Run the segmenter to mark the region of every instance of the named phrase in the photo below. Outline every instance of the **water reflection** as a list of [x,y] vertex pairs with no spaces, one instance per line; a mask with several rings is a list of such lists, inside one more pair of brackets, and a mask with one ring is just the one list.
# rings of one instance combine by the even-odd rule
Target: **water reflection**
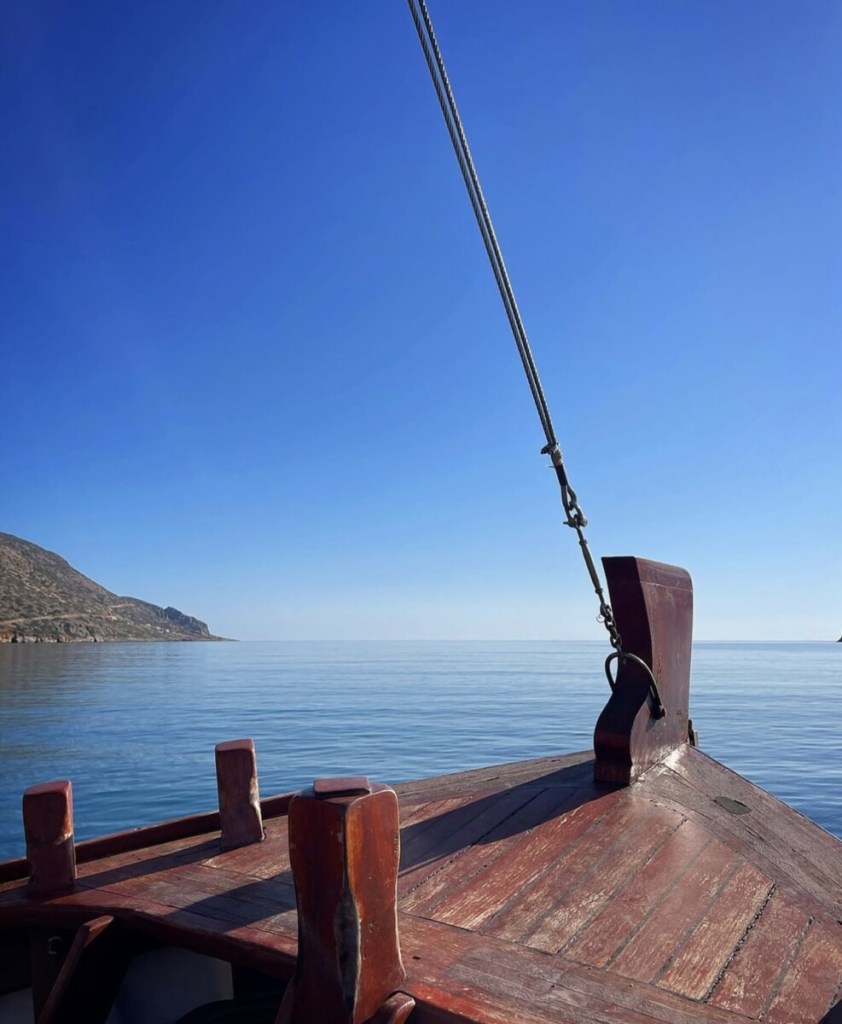
[[[0,707],[3,741],[0,750],[0,857],[21,854],[20,795],[26,786],[52,778],[72,779],[79,838],[215,806],[213,747],[219,740],[251,735],[257,744],[262,792],[271,793],[306,784],[316,775],[363,773],[388,782],[515,759],[589,748],[594,722],[606,698],[603,645],[584,643],[289,643],[0,645]],[[841,836],[842,812],[838,803],[842,766],[835,726],[842,709],[841,644],[724,645],[696,645],[691,709],[706,751],[775,793]]]

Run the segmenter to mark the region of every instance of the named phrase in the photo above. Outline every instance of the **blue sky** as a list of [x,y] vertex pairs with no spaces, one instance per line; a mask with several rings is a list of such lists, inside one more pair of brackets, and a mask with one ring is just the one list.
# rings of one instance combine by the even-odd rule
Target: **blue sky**
[[[3,110],[0,428],[4,463],[0,527],[56,551],[107,587],[204,617],[216,632],[241,638],[600,638],[594,599],[541,449],[542,437],[404,2],[235,4],[11,1],[0,11],[0,84]],[[429,1],[446,61],[596,554],[635,554],[684,565],[695,579],[698,639],[825,639],[842,631],[841,332],[842,316],[842,7],[832,1],[704,0]]]

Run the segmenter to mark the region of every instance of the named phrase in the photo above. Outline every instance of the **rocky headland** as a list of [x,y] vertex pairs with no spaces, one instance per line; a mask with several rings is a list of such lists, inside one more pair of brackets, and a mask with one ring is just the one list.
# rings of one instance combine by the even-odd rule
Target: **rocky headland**
[[161,607],[136,598],[118,596],[85,576],[56,554],[10,534],[0,533],[0,643],[96,642],[224,640],[211,634],[206,623],[171,607]]

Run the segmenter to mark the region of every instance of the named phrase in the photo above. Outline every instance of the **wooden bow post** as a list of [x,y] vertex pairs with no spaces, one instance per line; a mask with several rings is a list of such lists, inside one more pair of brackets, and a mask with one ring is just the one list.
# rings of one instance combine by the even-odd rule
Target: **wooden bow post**
[[655,711],[650,677],[638,661],[620,657],[612,693],[597,722],[594,739],[596,781],[627,785],[678,746],[696,740],[689,717],[689,691],[693,606],[693,591],[689,574],[682,568],[634,557],[610,557],[603,560],[614,615],[624,651],[644,662],[654,676],[665,712],[660,718]]
[[371,783],[364,777],[321,779],[292,799],[289,809],[290,858],[296,889],[299,945],[295,976],[287,989],[276,1024],[402,1024],[414,1009],[414,999],[398,990],[406,977],[399,949],[396,902],[399,855],[399,825],[397,796],[389,787]]

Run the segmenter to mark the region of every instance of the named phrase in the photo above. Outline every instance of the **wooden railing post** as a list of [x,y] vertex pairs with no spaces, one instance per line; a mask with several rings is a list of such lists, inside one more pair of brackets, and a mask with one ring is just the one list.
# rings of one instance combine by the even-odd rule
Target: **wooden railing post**
[[596,781],[628,784],[676,747],[691,740],[692,726],[689,717],[689,690],[693,605],[692,584],[688,573],[681,568],[633,557],[603,558],[612,607],[625,652],[636,655],[649,666],[656,680],[665,712],[660,718],[654,714],[649,679],[644,669],[630,659],[617,665],[616,685],[597,722],[594,739]]
[[22,803],[23,819],[30,878],[26,893],[33,898],[47,897],[73,888],[76,881],[76,865],[73,827],[72,786],[68,780],[43,783],[30,787],[24,792]]
[[414,1000],[397,990],[405,978],[398,942],[396,892],[399,851],[398,798],[393,790],[360,777],[319,780],[292,799],[289,809],[290,856],[297,896],[299,944],[295,975],[287,991],[277,1019],[278,1024],[362,1024],[375,1019],[380,1024],[402,1024],[414,1008]]
[[257,773],[255,748],[252,739],[240,739],[221,743],[216,746],[215,751],[218,797],[221,825],[221,846],[225,850],[261,841],[264,837]]

